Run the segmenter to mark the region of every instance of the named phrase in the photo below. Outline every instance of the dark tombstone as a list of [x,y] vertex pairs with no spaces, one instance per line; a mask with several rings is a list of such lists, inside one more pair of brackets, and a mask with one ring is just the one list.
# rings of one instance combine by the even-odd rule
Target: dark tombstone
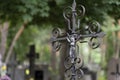
[[25,69],[23,68],[18,68],[17,66],[15,73],[15,79],[13,80],[25,80]]
[[31,45],[30,47],[29,54],[28,52],[27,56],[29,59],[29,64],[30,76],[29,74],[30,78],[34,78],[35,76],[35,59],[38,58],[39,58],[39,56],[35,51],[35,45]]
[[49,66],[46,64],[36,64],[35,69],[35,80],[50,80],[50,73],[48,69]]
[[42,70],[36,70],[35,73],[35,80],[43,80],[44,78],[44,71]]
[[120,59],[118,58],[119,59],[114,58],[110,59],[110,60],[108,64],[108,77],[107,75],[108,80],[120,80]]

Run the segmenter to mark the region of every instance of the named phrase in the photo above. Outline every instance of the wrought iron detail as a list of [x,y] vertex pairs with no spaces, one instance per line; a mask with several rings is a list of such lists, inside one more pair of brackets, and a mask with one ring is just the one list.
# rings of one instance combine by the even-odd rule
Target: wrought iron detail
[[[79,46],[77,44],[78,40],[81,43],[86,43],[86,41],[90,46],[90,47],[94,49],[99,47],[101,42],[101,38],[104,37],[105,33],[101,31],[100,24],[98,22],[94,21],[90,22],[85,26],[83,30],[84,30],[84,34],[83,31],[81,29],[80,19],[83,17],[84,17],[85,11],[85,9],[83,5],[78,6],[76,5],[76,1],[74,0],[71,8],[71,6],[70,6],[64,9],[63,15],[66,21],[67,21],[68,27],[68,32],[67,30],[66,35],[63,36],[60,29],[58,28],[53,29],[52,34],[52,40],[51,38],[53,49],[57,51],[59,50],[61,46],[61,42],[65,40],[68,42],[70,47],[69,52],[69,56],[66,57],[64,63],[66,69],[65,72],[65,77],[66,77],[70,80],[77,80],[83,76],[84,74],[84,73],[81,68],[83,66],[83,62],[82,58],[77,56],[77,53],[79,53]],[[85,38],[91,38],[87,41],[85,39]]]

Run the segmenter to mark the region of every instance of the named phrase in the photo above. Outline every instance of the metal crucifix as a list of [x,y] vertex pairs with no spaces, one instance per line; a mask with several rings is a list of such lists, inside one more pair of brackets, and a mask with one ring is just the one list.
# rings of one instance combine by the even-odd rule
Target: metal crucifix
[[[52,42],[53,50],[54,48],[57,52],[60,48],[61,44],[61,42],[66,40],[69,44],[70,47],[69,52],[69,56],[66,57],[65,60],[64,64],[66,69],[65,72],[65,76],[70,80],[77,80],[83,76],[84,74],[84,73],[81,68],[83,63],[83,60],[75,54],[80,53],[77,50],[79,46],[77,44],[78,40],[81,43],[88,42],[89,45],[94,49],[98,47],[99,47],[100,43],[100,39],[105,35],[101,30],[99,23],[95,21],[94,22],[90,22],[87,26],[83,27],[83,29],[81,29],[82,27],[80,24],[80,18],[84,16],[85,12],[85,10],[84,6],[81,5],[79,6],[76,5],[76,1],[74,0],[72,6],[73,7],[67,7],[63,13],[63,15],[68,24],[68,29],[66,33],[66,35],[62,35],[59,33],[61,33],[59,28],[57,28],[53,29],[52,35],[53,35],[51,40]],[[91,38],[88,41],[84,40],[86,38]]]

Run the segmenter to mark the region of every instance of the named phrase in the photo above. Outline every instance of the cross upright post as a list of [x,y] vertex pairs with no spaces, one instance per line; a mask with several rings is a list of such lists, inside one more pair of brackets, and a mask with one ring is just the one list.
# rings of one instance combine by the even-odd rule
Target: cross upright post
[[27,56],[29,59],[29,64],[30,76],[32,78],[34,78],[35,72],[35,59],[38,58],[39,58],[39,54],[35,52],[35,45],[31,45],[30,47],[29,54],[28,52]]
[[[83,63],[83,61],[79,56],[78,58],[77,53],[79,53],[77,49],[79,46],[77,44],[78,40],[81,43],[88,42],[88,44],[89,44],[91,48],[95,49],[95,48],[99,47],[101,38],[104,37],[105,33],[103,32],[102,31],[98,22],[94,21],[90,22],[84,27],[81,26],[80,22],[80,18],[82,18],[83,17],[85,13],[85,9],[84,6],[81,5],[79,6],[76,5],[76,1],[74,0],[73,1],[73,2],[72,6],[70,6],[66,8],[65,9],[63,13],[63,15],[66,21],[67,21],[67,26],[68,24],[67,30],[65,34],[66,35],[61,35],[61,32],[59,28],[57,28],[53,29],[52,34],[51,42],[52,42],[53,49],[57,51],[60,49],[61,45],[61,44],[63,41],[67,41],[69,44],[69,56],[66,57],[65,60],[64,64],[66,69],[65,72],[65,76],[70,80],[77,80],[82,77],[84,73],[83,72],[81,68]],[[89,41],[84,40],[86,39],[85,38],[91,38],[87,40]]]

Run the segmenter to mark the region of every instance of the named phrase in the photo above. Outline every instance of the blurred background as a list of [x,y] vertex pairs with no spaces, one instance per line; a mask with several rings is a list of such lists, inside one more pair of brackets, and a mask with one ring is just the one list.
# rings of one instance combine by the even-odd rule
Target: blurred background
[[[64,30],[67,26],[67,25],[63,16],[63,11],[65,7],[70,6],[72,5],[73,1],[74,0],[0,0],[0,50],[1,62],[6,64],[7,66],[7,73],[12,79],[13,80],[65,80],[63,74],[64,76],[64,72],[61,66],[64,62],[60,62],[63,60],[63,56],[59,51],[55,53],[52,50],[52,48],[50,40],[52,33],[52,29],[55,28],[59,27]],[[84,64],[85,68],[89,71],[88,75],[86,72],[84,79],[82,80],[111,80],[109,79],[108,79],[109,73],[112,69],[113,68],[109,68],[111,63],[111,65],[114,65],[118,60],[118,66],[120,63],[119,64],[120,42],[120,0],[76,0],[77,4],[77,5],[81,4],[86,8],[86,12],[84,18],[81,19],[81,25],[86,23],[89,21],[94,20],[98,21],[101,25],[102,30],[106,33],[106,35],[103,39],[102,43],[100,47],[94,50],[89,47],[87,43],[83,44],[79,44],[80,48],[80,53],[82,56],[83,61],[84,59]],[[28,55],[30,52],[30,48],[31,44],[35,46],[35,53],[37,53],[37,58],[35,54],[29,55]],[[29,63],[31,57],[36,57],[34,62],[33,60],[33,65],[30,65],[30,61]],[[118,73],[119,71],[119,67],[111,66],[114,67],[113,72],[117,71]],[[32,73],[31,68],[33,68],[34,66],[33,73],[32,75],[31,71]],[[34,51],[34,48],[31,49]]]

